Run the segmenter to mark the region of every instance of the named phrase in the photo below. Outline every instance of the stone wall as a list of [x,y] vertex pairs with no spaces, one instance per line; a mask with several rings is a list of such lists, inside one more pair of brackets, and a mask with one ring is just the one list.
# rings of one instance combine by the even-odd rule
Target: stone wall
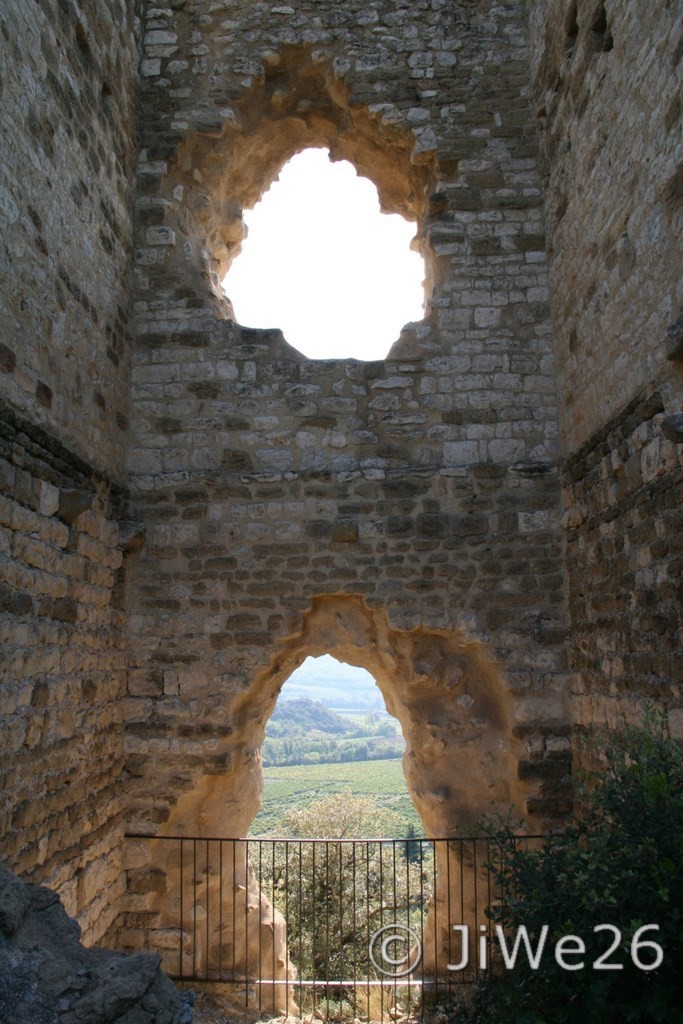
[[[613,723],[645,694],[665,703],[681,728],[680,545],[681,469],[680,170],[680,43],[674,3],[600,0],[391,0],[281,3],[187,0],[142,5],[138,26],[134,1],[6,0],[0,15],[3,153],[0,165],[0,427],[0,629],[3,640],[0,851],[14,869],[57,888],[92,940],[104,935],[123,906],[131,942],[153,924],[159,881],[134,843],[125,850],[131,897],[123,904],[121,823],[146,830],[239,833],[247,829],[261,794],[260,744],[280,686],[306,655],[329,652],[372,671],[407,737],[406,778],[429,832],[470,824],[495,799],[541,830],[559,822],[569,811],[570,719],[578,737],[592,720]],[[325,146],[376,182],[384,208],[413,219],[426,270],[426,318],[404,329],[384,362],[308,361],[279,333],[241,328],[218,283],[243,239],[242,210],[256,202],[290,156],[308,146]]]
[[0,729],[2,758],[1,851],[3,858],[26,878],[47,883],[59,892],[70,914],[77,916],[88,938],[100,937],[115,920],[122,886],[119,825],[121,817],[121,717],[119,703],[125,683],[125,658],[122,649],[123,611],[112,596],[121,559],[118,521],[123,496],[44,432],[6,410],[0,422],[1,534],[0,631],[3,649],[2,715]]
[[4,141],[0,180],[0,213],[3,243],[0,253],[0,330],[3,334],[0,355],[3,395],[30,420],[43,426],[91,464],[121,481],[127,444],[129,348],[127,325],[132,236],[131,174],[135,157],[135,85],[137,66],[133,0],[80,4],[75,0],[52,0],[38,5],[29,0],[7,0],[1,13],[2,51],[0,125]]
[[3,141],[0,165],[0,394],[0,630],[3,650],[0,707],[0,854],[13,869],[56,888],[91,940],[101,937],[116,918],[122,886],[120,821],[122,753],[119,698],[124,685],[123,610],[114,588],[121,557],[118,519],[122,513],[129,389],[129,357],[126,336],[132,237],[131,175],[135,149],[134,91],[137,60],[132,3],[8,0],[0,13],[0,122]]
[[591,722],[615,724],[623,713],[632,714],[643,696],[668,705],[676,730],[681,729],[681,588],[680,531],[682,434],[674,419],[681,410],[681,154],[682,133],[680,82],[683,47],[677,4],[553,0],[531,3],[532,77],[544,165],[552,306],[555,326],[561,439],[565,456],[564,491],[575,698],[573,705],[578,738]]
[[[227,2],[150,9],[144,31],[141,147],[130,477],[131,516],[146,526],[146,543],[128,566],[129,660],[126,745],[133,829],[169,832],[240,834],[259,807],[261,739],[283,680],[307,654],[330,652],[373,671],[408,740],[405,776],[430,833],[470,825],[495,799],[543,829],[568,813],[568,689],[554,373],[534,121],[529,106],[525,20],[511,5],[424,3],[244,5]],[[408,325],[384,362],[307,361],[276,331],[245,330],[235,323],[217,280],[239,247],[242,207],[257,200],[289,155],[309,145],[328,146],[376,181],[384,206],[413,217],[428,273],[427,315],[422,323]],[[144,865],[135,856],[135,908],[144,910]],[[150,874],[149,908],[159,879]]]
[[671,725],[676,735],[683,735],[682,695],[683,661],[680,632],[683,477],[681,470],[682,431],[675,431],[664,411],[660,392],[647,397],[637,397],[592,440],[568,459],[564,473],[566,491],[573,501],[566,517],[572,627],[572,655],[577,674],[573,707],[579,734],[588,723],[604,723],[616,729],[624,716],[640,716],[639,702],[644,697],[668,707]]

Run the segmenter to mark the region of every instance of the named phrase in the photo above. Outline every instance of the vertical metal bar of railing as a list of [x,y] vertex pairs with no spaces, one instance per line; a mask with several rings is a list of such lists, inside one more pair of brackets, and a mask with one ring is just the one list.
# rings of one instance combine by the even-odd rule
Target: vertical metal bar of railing
[[[398,920],[398,895],[396,891],[396,842],[392,840],[388,850],[390,857],[391,869],[393,873],[392,888],[392,893],[394,905],[393,914],[396,920]],[[397,1007],[399,1003],[399,983],[397,978],[393,978],[393,988],[388,988],[389,1000],[389,1012],[392,1007]],[[408,897],[406,905],[407,923],[410,927],[410,901]],[[402,951],[400,943],[396,944],[395,957],[398,957]],[[409,977],[408,984],[410,984]]]
[[326,1018],[330,1017],[330,988],[329,984],[330,978],[330,926],[331,898],[329,878],[329,843],[324,843],[325,853],[325,937],[325,976]]
[[[370,843],[367,843],[365,848],[366,872],[366,939],[367,947],[369,950],[371,938],[370,905]],[[367,1014],[370,1018],[370,999],[371,989],[370,985],[371,977],[371,968],[370,959],[368,956],[367,963],[367,997],[368,1009]]]
[[[353,894],[352,905],[352,932],[355,938],[356,932],[356,855],[357,843],[354,841],[351,848],[352,852],[351,862],[352,872],[352,890]],[[354,1019],[358,1019],[358,991],[357,980],[358,958],[358,944],[354,940],[353,947],[353,1001]]]
[[218,937],[219,960],[218,965],[218,979],[223,981],[223,969],[222,965],[223,951],[223,850],[224,842],[220,839],[219,844],[219,885],[218,908],[219,914]]
[[[465,882],[463,866],[464,858],[464,840],[460,839],[458,845],[458,865],[460,889],[460,922],[467,925],[466,914],[465,889]],[[467,932],[461,932],[461,944],[466,941]],[[465,972],[462,977],[466,977]],[[464,954],[464,946],[463,948],[463,956]]]
[[[317,939],[317,915],[314,914],[311,925],[311,937],[312,949],[311,962],[314,969],[316,961]],[[317,888],[316,867],[316,846],[314,843],[311,848],[312,862],[312,886],[311,891],[313,904],[315,904]],[[312,987],[313,999],[313,1013],[314,1019],[317,1015],[317,989],[314,983]]]
[[285,929],[284,931],[285,939],[285,1004],[287,1013],[288,1013],[290,1004],[289,985],[290,974],[289,967],[290,962],[289,945],[289,854],[290,844],[286,842],[285,847],[284,891],[285,893]]
[[[423,841],[420,839],[420,944],[421,950],[424,950],[425,940],[425,872],[424,868],[425,862],[425,847]],[[420,957],[420,980],[422,983],[421,988],[423,995],[420,1008],[420,1021],[424,1020],[424,1010],[425,970],[425,958],[423,953]]]
[[192,971],[193,977],[195,977],[197,968],[196,963],[196,946],[197,924],[197,893],[196,889],[197,885],[197,839],[192,839],[193,849],[192,888],[193,910],[192,952]]
[[234,980],[236,976],[236,934],[237,912],[237,897],[238,891],[236,857],[236,840],[232,840],[232,915],[232,979]]
[[180,840],[180,855],[179,859],[180,867],[180,877],[179,909],[180,915],[179,940],[179,979],[182,984],[184,973],[183,955],[184,935],[184,863],[183,854],[184,850],[182,837]]
[[[299,868],[298,875],[298,915],[297,919],[299,955],[299,965],[303,964],[303,930],[302,926],[303,916],[302,912],[303,908],[303,887],[302,883],[303,875],[303,854],[301,841],[298,842],[298,854],[299,858],[298,863]],[[300,985],[299,992],[301,993],[300,997],[300,1001],[303,1006],[303,989]],[[315,1005],[315,990],[313,990],[313,1005]]]
[[[406,856],[406,925],[409,930],[411,927],[411,889],[409,863]],[[407,996],[408,1004],[410,1007],[411,991],[411,979],[410,972],[407,976]],[[410,941],[410,930],[406,934]],[[410,956],[410,944],[408,950],[408,956]]]
[[258,875],[257,882],[259,906],[259,918],[257,922],[258,936],[258,958],[257,962],[258,966],[257,975],[258,1003],[259,1014],[262,1015],[262,997],[263,987],[260,983],[261,973],[261,967],[263,962],[262,947],[262,939],[263,931],[260,920],[261,909],[260,904],[260,897],[262,886],[262,842],[258,840]]
[[[344,980],[345,976],[344,967],[344,942],[343,919],[343,901],[344,897],[343,880],[343,871],[342,844],[338,843],[338,866],[339,876],[338,880],[339,890],[339,966],[338,970],[339,976],[339,980]],[[344,995],[345,989],[340,985],[340,1010]]]
[[209,841],[207,838],[206,843],[206,863],[205,867],[206,873],[205,883],[206,903],[205,913],[206,917],[205,934],[205,974],[208,980],[210,975],[209,971],[210,965],[210,904],[211,900],[210,885],[210,874]]
[[486,847],[487,853],[486,857],[487,885],[487,898],[486,902],[487,922],[486,938],[487,942],[487,966],[490,970],[489,957],[491,948],[492,926],[490,912],[493,900],[492,887],[491,841],[487,839],[487,843]]
[[438,934],[440,913],[438,884],[437,861],[442,858],[442,854],[445,853],[445,878],[446,906],[450,906],[447,902],[451,897],[451,851],[448,841],[443,842],[434,842],[434,857],[432,863],[432,898],[434,909],[434,922],[433,926],[434,932],[434,999],[438,999],[438,978],[440,965],[438,956],[439,948]]
[[474,947],[472,951],[474,960],[474,973],[475,981],[479,976],[480,971],[479,958],[479,873],[477,870],[479,845],[475,840],[472,844],[472,887],[474,890],[474,920],[472,923],[472,935],[475,936],[474,941]]
[[[276,974],[276,949],[275,904],[276,863],[276,843],[273,842],[271,851],[272,855],[271,862],[271,901],[273,922],[272,931],[271,970],[271,977],[275,982]],[[270,1013],[275,1014],[276,1010],[276,989],[273,983],[271,1006]]]
[[[379,905],[380,909],[379,916],[379,924],[380,932],[384,927],[384,898],[383,855],[384,846],[380,840],[377,844],[378,850],[379,874]],[[380,1013],[380,1020],[383,1021],[384,1017],[385,988],[382,984],[379,988],[381,1012]]]
[[245,876],[244,883],[244,896],[245,908],[244,912],[245,948],[245,962],[244,966],[245,982],[245,1005],[248,1009],[249,1003],[249,930],[248,911],[249,907],[248,888],[249,840],[245,840],[245,845],[244,850],[245,854],[244,865]]

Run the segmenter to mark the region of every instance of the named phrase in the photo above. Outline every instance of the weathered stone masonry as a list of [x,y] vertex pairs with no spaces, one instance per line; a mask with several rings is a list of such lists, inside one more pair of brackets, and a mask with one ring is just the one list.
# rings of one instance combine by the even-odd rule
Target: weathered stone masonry
[[[127,944],[139,944],[160,922],[162,877],[150,869],[147,848],[123,841],[123,828],[233,834],[245,831],[259,804],[261,738],[281,684],[305,656],[329,652],[372,671],[407,737],[406,780],[430,833],[470,824],[491,802],[514,807],[535,829],[553,826],[569,812],[570,727],[579,763],[584,726],[634,712],[642,695],[663,701],[680,728],[680,293],[680,46],[673,3],[468,0],[261,3],[199,0],[78,6],[73,0],[7,0],[2,15],[0,212],[3,219],[0,361],[3,413],[0,627],[3,636],[2,855],[35,880],[56,885],[93,940],[124,925]],[[376,182],[383,205],[414,220],[427,278],[426,319],[406,327],[384,362],[307,361],[279,331],[249,331],[237,325],[218,283],[243,237],[242,210],[257,200],[291,154],[307,146],[325,146]]]
[[551,293],[555,328],[561,435],[565,465],[563,477],[571,637],[575,758],[579,767],[583,757],[581,738],[587,725],[604,723],[613,728],[623,713],[632,714],[643,696],[668,704],[675,729],[681,731],[681,433],[675,429],[675,417],[681,410],[682,167],[681,68],[683,45],[678,4],[663,1],[648,4],[559,0],[531,4],[532,87],[540,125],[540,147],[544,168]]
[[127,327],[132,241],[132,187],[135,158],[135,81],[138,60],[132,2],[24,2],[3,3],[0,13],[0,291],[0,384],[4,409],[0,415],[0,709],[0,848],[8,864],[29,879],[56,887],[69,913],[77,915],[88,941],[100,939],[115,923],[125,883],[121,859],[122,771],[121,700],[125,686],[124,610],[116,579],[121,561],[119,521],[125,510],[125,454],[128,444],[129,354]]
[[3,680],[2,750],[3,754],[2,853],[17,871],[43,879],[59,891],[69,912],[80,915],[91,937],[97,938],[111,926],[117,915],[115,898],[123,893],[119,829],[123,807],[121,788],[122,759],[120,702],[125,682],[122,602],[116,592],[117,571],[121,564],[118,521],[123,509],[123,495],[43,432],[8,412],[2,418],[2,483],[14,497],[0,499],[4,559],[0,596],[2,612]]
[[[170,834],[244,834],[258,807],[261,782],[259,747],[280,686],[305,655],[329,652],[372,671],[407,737],[407,783],[430,835],[472,825],[485,809],[512,807],[537,830],[552,826],[569,812],[567,664],[554,372],[535,129],[529,106],[524,20],[516,9],[492,4],[486,12],[460,7],[381,3],[372,6],[312,4],[272,11],[269,5],[205,4],[150,12],[145,24],[135,312],[137,333],[131,409],[130,516],[145,525],[146,542],[127,567],[129,676],[125,714],[130,827]],[[428,272],[426,320],[407,327],[384,362],[307,361],[276,331],[248,331],[236,325],[217,283],[242,236],[241,209],[258,198],[288,157],[305,145],[325,145],[375,180],[385,207],[411,215]],[[178,922],[160,894],[160,852],[132,841],[127,847],[126,942],[164,947]]]
[[[175,787],[206,793],[200,767],[208,768],[222,828],[246,828],[258,802],[250,784],[265,721],[283,674],[271,668],[319,599],[363,598],[369,620],[381,609],[391,627],[428,649],[430,631],[463,628],[497,659],[510,743],[523,761],[529,808],[515,779],[517,767],[487,766],[473,753],[481,780],[475,791],[420,763],[426,728],[444,752],[458,746],[457,703],[450,694],[437,721],[396,711],[418,733],[408,758],[410,783],[433,831],[476,818],[491,795],[543,820],[568,811],[553,762],[545,782],[538,773],[546,733],[566,732],[564,622],[553,369],[533,124],[528,106],[523,21],[514,9],[492,6],[490,14],[442,5],[425,21],[421,5],[300,5],[297,15],[227,3],[151,14],[146,27],[137,297],[138,342],[133,373],[133,445],[130,456],[131,512],[147,525],[147,544],[130,568],[128,747],[135,776],[132,822],[176,829],[192,805],[191,822],[212,826],[206,799],[174,804]],[[240,232],[240,206],[263,191],[285,159],[303,145],[327,144],[376,178],[384,203],[414,215],[430,282],[428,317],[409,327],[384,363],[307,362],[276,333],[236,328],[215,287],[215,267],[223,267]],[[252,699],[250,733],[235,727],[231,703]],[[430,672],[412,667],[408,708]],[[470,717],[490,722],[474,699]]]

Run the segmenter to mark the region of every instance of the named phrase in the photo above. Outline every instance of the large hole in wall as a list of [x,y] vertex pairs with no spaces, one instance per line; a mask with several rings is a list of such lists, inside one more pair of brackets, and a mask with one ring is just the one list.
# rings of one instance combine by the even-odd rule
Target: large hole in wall
[[[180,795],[160,833],[171,836],[238,836],[247,834],[259,808],[263,786],[261,754],[267,726],[284,686],[306,659],[331,654],[339,663],[365,670],[377,683],[386,710],[398,720],[407,745],[403,757],[406,786],[428,837],[451,837],[472,828],[484,813],[494,809],[517,816],[524,807],[524,784],[518,774],[520,742],[513,732],[512,697],[499,668],[482,643],[460,628],[445,630],[393,628],[385,611],[371,607],[359,595],[317,597],[295,630],[269,654],[249,686],[232,704],[231,771],[204,774]],[[285,859],[284,894],[278,910],[273,878],[261,873],[262,865],[273,862],[273,847],[264,850],[253,837],[249,842],[252,871],[248,869],[246,843],[224,867],[207,865],[201,876],[200,891],[208,893],[212,885],[232,894],[222,913],[229,930],[236,923],[224,946],[238,965],[247,963],[248,951],[259,950],[261,976],[278,982],[271,986],[274,1001],[284,978],[293,976],[284,944],[285,929],[298,905],[296,891],[288,883]],[[447,961],[453,919],[448,911],[457,897],[469,914],[478,897],[469,869],[456,846],[427,852],[420,868],[430,881],[423,894],[428,903],[422,952],[425,972]],[[178,892],[178,879],[184,874],[193,885],[193,858],[182,863],[170,853],[158,869],[166,876],[151,901],[162,942],[178,928],[178,902],[167,895]],[[198,930],[201,956],[215,941],[202,925],[210,919],[207,912]],[[408,862],[412,851],[407,841],[401,854]],[[328,854],[321,854],[327,885]]]
[[[303,159],[327,160],[320,150],[328,150],[334,165],[326,169],[332,174],[345,174],[354,187],[372,196],[372,214],[362,217],[361,226],[352,231],[352,254],[341,262],[344,276],[369,253],[368,223],[371,218],[387,231],[392,223],[402,227],[402,241],[389,243],[395,254],[400,251],[413,267],[409,286],[398,281],[395,270],[385,298],[379,292],[379,272],[390,258],[375,254],[364,276],[373,296],[361,311],[351,314],[340,341],[329,347],[333,329],[347,312],[353,292],[337,269],[322,274],[335,284],[333,298],[319,302],[315,344],[326,342],[323,357],[383,358],[400,335],[403,325],[424,319],[424,298],[427,304],[439,288],[441,268],[425,227],[431,211],[430,200],[437,183],[436,151],[429,141],[404,124],[397,111],[352,102],[348,86],[336,74],[332,62],[303,48],[287,46],[264,61],[263,72],[231,105],[232,113],[210,137],[203,130],[187,134],[165,176],[166,224],[183,239],[184,277],[200,290],[208,284],[212,301],[221,317],[238,320],[244,326],[282,327],[288,343],[307,355],[321,356],[296,326],[290,327],[280,309],[264,314],[264,302],[293,264],[293,243],[302,237],[301,211],[294,213],[294,226],[279,232],[285,251],[269,275],[260,259],[255,275],[259,310],[255,321],[243,303],[231,274],[227,293],[222,283],[232,266],[246,268],[248,248],[255,235],[245,241],[245,229],[264,195],[268,205],[280,186],[276,180],[290,160],[294,167]],[[312,273],[298,271],[296,308],[310,314],[320,289],[312,283]],[[382,341],[376,328],[363,337],[366,321],[379,312],[389,325]],[[338,227],[324,229],[325,244],[338,245]],[[325,256],[311,244],[316,272]],[[326,213],[336,212],[338,200],[329,197]],[[415,296],[407,310],[401,306],[406,294]],[[293,286],[284,288],[289,298],[296,291]],[[383,215],[377,212],[375,188]],[[312,205],[309,188],[306,209]]]
[[406,744],[397,719],[390,715],[374,678],[365,669],[346,664],[328,655],[307,658],[285,682],[267,727],[262,752],[264,784],[261,810],[252,823],[249,835],[312,838],[361,838],[372,836],[411,837],[423,834],[420,819],[408,793],[402,762]]
[[513,697],[499,667],[482,642],[458,627],[451,630],[393,628],[384,610],[368,606],[363,598],[353,595],[317,596],[296,629],[264,658],[260,648],[253,652],[263,659],[259,670],[250,670],[250,683],[233,700],[230,710],[231,725],[224,741],[229,747],[230,770],[200,773],[177,796],[163,830],[169,835],[180,829],[187,835],[246,836],[260,808],[262,786],[261,752],[268,723],[283,685],[306,658],[330,654],[339,662],[366,670],[377,683],[388,712],[398,720],[407,746],[403,761],[407,787],[428,836],[440,836],[471,827],[494,805],[523,817],[526,787],[518,774],[520,741],[513,732]]
[[333,358],[384,359],[406,323],[423,319],[425,262],[411,247],[416,225],[397,214],[382,214],[376,188],[369,180],[359,177],[349,161],[330,162],[328,150],[308,148],[286,164],[277,180],[244,219],[248,233],[241,252],[222,283],[241,324],[258,328],[281,327],[289,343],[310,358]]

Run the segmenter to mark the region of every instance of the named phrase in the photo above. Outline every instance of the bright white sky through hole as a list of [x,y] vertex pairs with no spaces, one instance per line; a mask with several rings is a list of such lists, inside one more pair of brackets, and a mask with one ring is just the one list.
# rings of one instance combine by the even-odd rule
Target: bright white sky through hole
[[306,356],[320,359],[351,357],[364,360],[383,359],[405,323],[423,319],[423,260],[408,248],[417,226],[398,215],[380,215],[376,188],[346,161],[330,163],[327,150],[309,149],[295,156],[281,171],[279,177],[257,206],[243,215],[250,232],[222,285],[233,304],[238,322],[247,327],[281,328],[288,342]]

